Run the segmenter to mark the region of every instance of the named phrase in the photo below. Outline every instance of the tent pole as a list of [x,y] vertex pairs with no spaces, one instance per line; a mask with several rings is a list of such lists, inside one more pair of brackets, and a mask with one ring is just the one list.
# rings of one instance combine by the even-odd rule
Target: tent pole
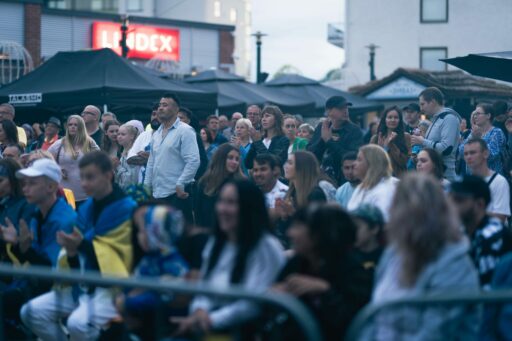
[[104,113],[108,111],[108,107],[107,104],[104,104],[103,107],[103,111]]

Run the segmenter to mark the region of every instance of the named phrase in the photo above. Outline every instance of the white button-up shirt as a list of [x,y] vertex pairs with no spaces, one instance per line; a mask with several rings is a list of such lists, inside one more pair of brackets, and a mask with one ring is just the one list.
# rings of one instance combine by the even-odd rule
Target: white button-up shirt
[[144,184],[151,189],[153,197],[158,198],[164,198],[176,193],[176,186],[184,187],[193,181],[200,164],[199,151],[196,138],[196,134],[193,128],[182,122],[177,118],[175,123],[171,127],[165,137],[162,137],[163,125],[152,135],[150,155],[147,165]]

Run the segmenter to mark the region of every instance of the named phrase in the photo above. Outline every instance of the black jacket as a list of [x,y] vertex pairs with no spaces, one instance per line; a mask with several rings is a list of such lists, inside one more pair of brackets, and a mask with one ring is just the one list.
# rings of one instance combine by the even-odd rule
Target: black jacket
[[341,167],[343,156],[348,152],[353,151],[357,151],[363,143],[363,135],[360,128],[356,125],[348,121],[342,125],[340,129],[334,130],[333,128],[333,138],[326,142],[321,137],[321,123],[316,127],[314,135],[308,145],[307,150],[315,154],[321,165],[322,170],[339,184],[344,182],[343,176],[341,171]]
[[286,136],[276,136],[272,138],[271,143],[268,149],[267,149],[262,140],[253,142],[249,151],[245,159],[245,165],[247,169],[253,169],[253,161],[256,156],[260,154],[269,153],[273,154],[279,157],[282,166],[286,161],[288,156],[289,140]]

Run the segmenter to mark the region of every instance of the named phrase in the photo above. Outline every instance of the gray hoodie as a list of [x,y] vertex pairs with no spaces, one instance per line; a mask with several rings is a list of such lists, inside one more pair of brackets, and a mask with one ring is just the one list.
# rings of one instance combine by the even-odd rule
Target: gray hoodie
[[460,136],[460,116],[457,112],[450,108],[443,108],[443,110],[433,116],[432,124],[427,131],[424,139],[423,146],[434,149],[440,154],[442,155],[444,164],[446,168],[444,175],[449,181],[454,181],[456,176],[455,169],[456,154],[458,147]]
[[[376,281],[372,299],[372,303],[381,303],[387,300],[411,297],[419,297],[429,294],[449,292],[477,292],[479,288],[478,275],[468,254],[469,242],[465,237],[461,242],[446,245],[441,251],[437,259],[428,264],[419,275],[413,287],[405,288],[400,285],[398,280],[401,271],[402,255],[392,246],[387,249],[383,255],[376,272]],[[381,310],[373,319],[373,324],[364,331],[366,340],[476,340],[480,318],[479,310],[473,306],[454,305],[399,306]]]

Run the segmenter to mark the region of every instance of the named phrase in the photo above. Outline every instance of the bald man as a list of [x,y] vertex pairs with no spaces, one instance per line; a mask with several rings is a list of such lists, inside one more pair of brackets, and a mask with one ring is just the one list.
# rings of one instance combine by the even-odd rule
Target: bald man
[[95,141],[98,146],[101,146],[103,134],[102,130],[100,128],[99,124],[101,113],[100,109],[93,105],[87,105],[82,111],[81,115],[84,120],[86,127],[88,135]]

